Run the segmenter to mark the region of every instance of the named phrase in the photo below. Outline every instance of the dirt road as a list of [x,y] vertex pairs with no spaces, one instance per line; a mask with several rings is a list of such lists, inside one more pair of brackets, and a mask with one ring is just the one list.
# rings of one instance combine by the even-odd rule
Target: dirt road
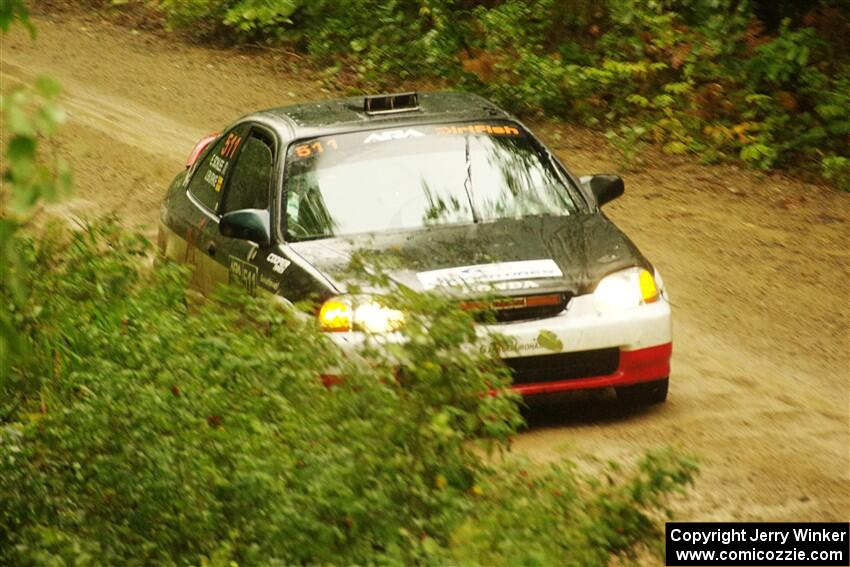
[[[645,171],[626,174],[627,195],[610,206],[609,214],[660,267],[675,308],[675,350],[670,399],[664,406],[624,416],[607,399],[588,404],[571,404],[533,419],[531,429],[516,440],[515,449],[534,458],[632,459],[646,449],[674,444],[698,456],[703,470],[690,499],[678,505],[680,518],[691,520],[847,520],[850,515],[850,374],[848,350],[848,247],[850,243],[850,195],[774,175],[768,176],[730,166],[700,166],[694,159],[654,158]],[[251,110],[330,96],[306,73],[296,76],[282,72],[285,55],[266,52],[245,54],[201,48],[101,21],[64,15],[37,17],[38,38],[34,43],[20,29],[2,38],[0,77],[4,92],[16,83],[47,73],[61,81],[69,120],[59,139],[76,172],[74,197],[53,210],[80,216],[114,212],[128,224],[141,224],[152,234],[161,195],[196,139]],[[601,135],[570,127],[542,124],[538,129],[578,174],[618,169]]]

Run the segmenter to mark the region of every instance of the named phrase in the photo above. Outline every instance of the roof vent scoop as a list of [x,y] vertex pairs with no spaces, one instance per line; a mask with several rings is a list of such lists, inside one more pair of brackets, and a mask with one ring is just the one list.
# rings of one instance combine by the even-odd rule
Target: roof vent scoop
[[418,94],[414,92],[369,96],[364,97],[363,104],[363,109],[366,114],[373,115],[406,112],[419,110],[419,105]]

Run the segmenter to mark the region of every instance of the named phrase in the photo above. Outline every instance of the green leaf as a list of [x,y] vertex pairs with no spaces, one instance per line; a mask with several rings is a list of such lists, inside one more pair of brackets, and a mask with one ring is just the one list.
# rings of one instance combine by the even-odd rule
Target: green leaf
[[815,110],[819,116],[825,119],[829,119],[838,118],[850,114],[850,109],[837,104],[820,104],[815,107]]
[[35,88],[38,93],[45,98],[52,99],[59,95],[61,88],[59,84],[54,78],[47,76],[39,76],[35,81]]
[[34,138],[26,136],[17,135],[10,140],[7,150],[7,156],[12,164],[19,161],[24,160],[32,161],[35,157],[36,143]]
[[681,155],[687,153],[689,149],[687,145],[680,141],[675,140],[668,143],[663,147],[663,152],[674,155]]
[[18,21],[29,31],[31,38],[35,39],[36,31],[29,19],[29,13],[24,0],[0,0],[0,30],[4,33],[8,32],[12,23]]
[[628,96],[627,95],[626,100],[631,103],[642,108],[645,108],[649,106],[649,100],[641,95],[636,94],[632,94]]
[[555,352],[562,352],[564,347],[562,341],[553,332],[546,330],[541,330],[537,338],[537,344],[542,348]]
[[653,104],[658,108],[664,108],[672,106],[676,99],[669,95],[663,94],[656,96],[653,100]]
[[64,109],[54,104],[45,104],[38,109],[35,116],[35,126],[41,134],[49,137],[56,133],[57,128],[65,121],[65,114]]
[[20,91],[15,93],[7,103],[5,108],[6,114],[6,124],[10,131],[15,134],[25,136],[34,136],[36,132],[31,119],[26,110],[22,101],[22,97],[16,95],[24,95]]

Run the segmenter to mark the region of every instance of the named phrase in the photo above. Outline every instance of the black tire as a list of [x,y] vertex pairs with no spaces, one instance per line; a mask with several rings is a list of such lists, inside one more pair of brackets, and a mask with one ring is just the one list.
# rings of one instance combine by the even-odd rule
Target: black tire
[[664,377],[664,379],[616,388],[617,399],[624,405],[633,407],[653,405],[663,403],[667,398],[669,379]]

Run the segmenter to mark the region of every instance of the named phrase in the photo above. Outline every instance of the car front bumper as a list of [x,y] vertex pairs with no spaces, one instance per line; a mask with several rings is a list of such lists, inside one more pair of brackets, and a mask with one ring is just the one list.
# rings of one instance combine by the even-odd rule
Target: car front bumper
[[[599,313],[590,294],[573,298],[566,310],[551,318],[508,324],[485,326],[481,332],[497,332],[516,340],[515,349],[500,354],[510,366],[511,360],[535,358],[545,364],[547,356],[563,353],[582,353],[614,348],[620,350],[616,370],[599,374],[592,372],[579,376],[559,377],[557,369],[543,380],[530,383],[515,384],[513,389],[526,396],[576,390],[625,386],[669,377],[672,348],[672,329],[670,304],[663,295],[656,302],[617,312]],[[550,340],[541,340],[541,333],[548,335]],[[561,349],[551,349],[553,341]],[[551,348],[541,346],[542,342]]]
[[524,396],[531,396],[578,390],[583,390],[625,386],[664,379],[669,376],[672,347],[672,342],[652,347],[634,350],[620,350],[619,364],[616,370],[612,373],[593,376],[559,379],[553,373],[553,380],[526,384],[514,384],[512,388]]
[[[652,303],[617,312],[599,313],[591,295],[574,296],[564,311],[553,317],[526,321],[480,326],[477,333],[484,339],[493,334],[499,334],[513,340],[513,349],[501,351],[500,355],[508,365],[519,359],[534,359],[538,366],[547,367],[547,357],[571,353],[586,353],[615,348],[619,351],[616,367],[602,374],[591,371],[578,375],[561,376],[553,363],[552,371],[539,380],[514,384],[513,388],[522,395],[529,396],[576,390],[616,387],[663,379],[669,376],[672,347],[671,305],[663,294],[658,300]],[[366,340],[366,336],[360,332],[328,333],[331,339],[345,350],[352,351]],[[400,340],[400,336],[384,338],[391,341]]]

